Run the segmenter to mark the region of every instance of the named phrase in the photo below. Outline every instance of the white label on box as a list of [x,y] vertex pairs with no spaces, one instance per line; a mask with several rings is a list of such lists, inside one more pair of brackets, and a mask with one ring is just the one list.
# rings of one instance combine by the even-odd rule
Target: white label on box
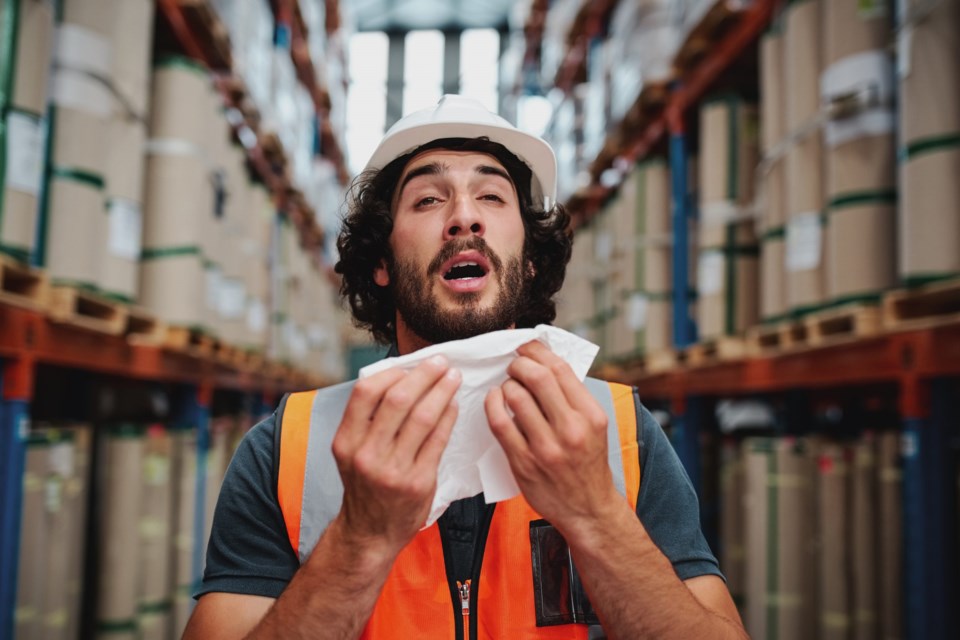
[[718,294],[723,290],[723,286],[725,267],[725,260],[722,251],[709,250],[701,252],[698,263],[698,273],[697,280],[699,293],[705,296]]
[[59,442],[50,447],[48,462],[51,471],[54,473],[64,477],[69,477],[73,475],[75,471],[75,463],[74,448],[72,444],[68,442]]
[[312,348],[322,348],[328,340],[329,332],[322,324],[316,323],[311,323],[307,328],[307,338],[309,343]]
[[649,303],[646,295],[639,293],[632,293],[627,301],[626,310],[626,321],[627,325],[631,330],[636,331],[643,330],[646,326]]
[[608,232],[598,232],[595,238],[595,260],[599,262],[605,263],[610,261],[613,251],[613,236]]
[[238,278],[227,277],[222,279],[220,286],[219,305],[219,312],[222,317],[229,320],[234,320],[242,318],[246,309],[246,295],[245,286],[242,280]]
[[260,299],[250,298],[247,309],[247,326],[250,331],[257,334],[261,334],[266,330],[267,324],[267,312],[264,304]]
[[789,272],[807,271],[817,268],[821,262],[823,238],[821,216],[817,211],[792,216],[788,223],[786,231],[786,245],[785,266]]
[[28,115],[10,111],[7,117],[7,164],[5,180],[6,187],[35,196],[39,195],[42,183],[44,141],[42,121]]
[[142,230],[142,210],[140,204],[133,201],[121,198],[115,198],[110,201],[109,210],[109,236],[108,245],[110,253],[114,256],[124,259],[135,261],[139,259],[141,252]]
[[208,310],[215,311],[219,311],[220,297],[220,291],[222,280],[222,273],[219,265],[208,265],[205,270],[206,276],[206,300]]

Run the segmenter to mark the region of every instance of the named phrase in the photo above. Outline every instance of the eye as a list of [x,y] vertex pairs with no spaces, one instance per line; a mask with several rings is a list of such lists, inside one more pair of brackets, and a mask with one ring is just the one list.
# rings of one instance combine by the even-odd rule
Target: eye
[[505,202],[503,198],[496,194],[491,193],[484,195],[479,199],[492,201],[497,202]]
[[432,196],[428,196],[417,200],[413,205],[418,208],[432,205],[438,202],[438,198]]

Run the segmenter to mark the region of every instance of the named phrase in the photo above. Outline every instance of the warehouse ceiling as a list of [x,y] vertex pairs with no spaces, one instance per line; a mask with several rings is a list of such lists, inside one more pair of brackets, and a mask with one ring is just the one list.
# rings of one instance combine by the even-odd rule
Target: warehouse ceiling
[[341,0],[341,8],[348,12],[357,31],[376,31],[403,32],[420,29],[461,30],[469,28],[506,28],[508,16],[514,4],[513,0]]

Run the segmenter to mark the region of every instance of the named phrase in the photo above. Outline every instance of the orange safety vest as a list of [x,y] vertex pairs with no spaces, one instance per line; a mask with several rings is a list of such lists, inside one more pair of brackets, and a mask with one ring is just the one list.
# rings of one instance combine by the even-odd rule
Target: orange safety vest
[[[482,552],[481,572],[464,592],[449,583],[439,529],[436,523],[418,533],[397,557],[361,638],[398,638],[583,639],[588,638],[588,628],[584,623],[537,627],[530,523],[542,519],[521,495],[496,505]],[[281,406],[280,465],[278,476],[278,498],[292,547],[303,564],[325,528],[339,511],[343,488],[329,447],[352,388],[352,382],[333,387],[289,395]],[[609,457],[618,487],[635,511],[640,482],[637,410],[631,387],[589,379],[585,383],[609,414],[608,443],[613,443]]]

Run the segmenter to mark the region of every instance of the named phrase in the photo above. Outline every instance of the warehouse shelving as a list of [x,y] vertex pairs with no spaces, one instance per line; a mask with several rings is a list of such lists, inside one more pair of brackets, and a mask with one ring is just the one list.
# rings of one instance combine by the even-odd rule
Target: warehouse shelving
[[[41,371],[82,372],[106,381],[127,381],[172,389],[168,417],[173,425],[194,430],[197,440],[196,513],[193,539],[205,538],[203,512],[207,490],[205,468],[215,396],[230,395],[255,415],[265,414],[286,391],[322,386],[331,382],[261,358],[220,357],[211,349],[173,347],[154,336],[129,336],[126,331],[103,333],[51,315],[44,296],[6,288],[0,295],[0,470],[0,556],[4,559],[0,573],[0,637],[12,635],[17,593],[17,573],[25,452],[38,377]],[[282,169],[283,160],[268,138],[256,132],[255,119],[243,113],[245,90],[241,81],[231,73],[229,39],[209,3],[184,0],[156,0],[156,20],[174,48],[207,66],[225,104],[243,114],[242,122],[234,122],[235,132],[245,127],[256,136],[255,144],[246,146],[249,163],[271,193],[274,206],[296,226],[303,249],[319,264],[323,233],[303,197]],[[297,0],[276,0],[271,3],[279,28],[288,30],[290,53],[300,82],[308,89],[315,108],[322,154],[334,163],[341,185],[349,179],[344,158],[328,119],[329,101],[304,42],[306,36]],[[194,547],[193,572],[198,580],[203,563],[201,544]],[[46,274],[33,271],[25,279],[46,290]],[[330,15],[327,24],[335,26],[339,17]],[[16,278],[25,277],[17,268]]]
[[[696,487],[701,485],[700,439],[711,420],[711,403],[721,398],[799,398],[804,407],[814,398],[843,392],[864,398],[879,392],[899,408],[903,459],[904,593],[905,637],[913,639],[946,638],[955,631],[952,605],[958,593],[956,531],[951,531],[948,514],[957,511],[947,488],[956,482],[950,457],[960,436],[955,399],[960,395],[960,318],[955,314],[935,321],[899,323],[887,317],[883,331],[861,336],[854,332],[822,346],[805,345],[798,348],[711,362],[704,366],[685,365],[682,358],[697,341],[696,328],[688,307],[687,292],[675,287],[673,299],[673,332],[677,365],[666,371],[651,373],[642,359],[598,365],[598,375],[638,386],[642,398],[669,406],[672,440]],[[704,13],[704,21],[722,22],[723,29],[707,28],[694,50],[681,49],[674,63],[674,78],[664,87],[653,87],[659,94],[653,98],[642,93],[627,119],[614,125],[603,149],[590,167],[591,183],[574,194],[567,204],[577,228],[595,216],[618,187],[600,180],[606,170],[631,166],[655,153],[668,152],[671,175],[674,282],[688,282],[688,222],[695,216],[688,186],[689,145],[687,126],[690,111],[699,105],[710,90],[723,82],[755,43],[785,3],[775,0],[756,0],[738,9],[727,8],[737,3],[714,2]],[[568,51],[555,83],[567,92],[582,74],[586,41],[600,32],[603,26],[583,19],[593,11],[602,16],[609,3],[584,3],[567,38]],[[527,25],[529,58],[536,54],[545,17],[533,10]]]

